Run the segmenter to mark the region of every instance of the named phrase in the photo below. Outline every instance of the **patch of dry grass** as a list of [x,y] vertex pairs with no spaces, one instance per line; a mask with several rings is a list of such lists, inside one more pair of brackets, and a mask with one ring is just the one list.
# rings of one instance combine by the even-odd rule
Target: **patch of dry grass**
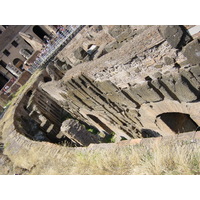
[[152,146],[129,146],[118,149],[110,149],[82,150],[74,149],[74,151],[70,150],[65,158],[59,160],[59,161],[49,157],[48,158],[44,158],[31,170],[30,174],[58,174],[62,175],[66,174],[77,175],[123,175],[173,175],[200,174],[200,151],[198,144],[194,143],[178,143],[176,142],[172,143],[164,143],[156,144]]

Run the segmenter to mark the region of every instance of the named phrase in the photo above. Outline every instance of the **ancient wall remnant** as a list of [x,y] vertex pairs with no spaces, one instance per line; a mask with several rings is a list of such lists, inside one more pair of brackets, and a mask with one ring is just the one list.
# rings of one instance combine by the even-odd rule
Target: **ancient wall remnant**
[[[194,38],[187,32],[186,27],[178,26],[128,26],[116,27],[112,26],[92,27],[86,26],[59,54],[55,60],[51,62],[42,76],[38,77],[38,82],[30,88],[18,102],[15,109],[12,127],[4,126],[5,133],[3,137],[5,141],[13,139],[13,148],[22,143],[26,146],[40,146],[48,152],[48,145],[55,154],[59,151],[63,151],[55,145],[51,145],[46,141],[58,143],[61,138],[65,137],[76,146],[92,146],[91,143],[101,143],[100,135],[113,136],[117,145],[126,140],[141,138],[179,135],[196,131],[200,125],[200,110],[199,106],[200,94],[200,77],[199,40]],[[80,47],[86,52],[89,45],[95,45],[99,47],[92,60],[85,59],[81,64],[74,56],[74,51]],[[84,123],[95,128],[101,133],[98,135],[92,135],[80,125]],[[66,63],[70,64],[71,68],[62,68]],[[110,46],[112,50],[101,53]],[[29,129],[25,128],[25,124],[31,124]],[[33,140],[42,140],[41,145]],[[117,48],[113,48],[115,42]],[[13,132],[8,136],[9,131]]]
[[[145,137],[153,137],[161,135],[169,135],[185,131],[185,132],[192,131],[199,125],[199,119],[193,113],[197,111],[195,108],[196,104],[199,100],[199,79],[194,74],[198,74],[199,66],[191,66],[198,63],[198,57],[195,53],[191,53],[191,59],[194,60],[192,57],[197,57],[197,62],[190,62],[190,56],[186,57],[185,49],[189,48],[194,43],[195,47],[192,49],[198,49],[198,41],[191,41],[192,37],[188,33],[185,27],[177,26],[150,27],[140,32],[134,31],[128,26],[117,27],[112,27],[109,32],[111,36],[116,38],[122,34],[125,38],[130,36],[128,33],[136,33],[130,42],[124,43],[118,50],[107,54],[95,61],[77,66],[76,70],[67,72],[60,82],[57,85],[49,83],[43,85],[43,89],[50,94],[53,89],[60,88],[59,93],[51,95],[62,107],[70,112],[75,117],[97,127],[101,131],[111,134],[113,131],[117,136],[117,140]],[[179,113],[179,115],[186,116],[190,128],[178,127],[173,127],[166,122],[164,113]],[[116,58],[116,53],[121,53],[122,58]],[[175,119],[179,120],[178,114]],[[177,115],[171,114],[172,117]],[[198,53],[197,50],[193,50]]]

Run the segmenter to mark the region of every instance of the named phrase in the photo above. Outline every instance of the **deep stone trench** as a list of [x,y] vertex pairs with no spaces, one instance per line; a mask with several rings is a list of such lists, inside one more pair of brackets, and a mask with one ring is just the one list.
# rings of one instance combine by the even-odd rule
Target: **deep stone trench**
[[[25,113],[20,114],[19,125],[22,129],[19,131],[32,140],[39,141],[44,141],[67,146],[75,147],[84,146],[83,140],[88,137],[88,133],[98,138],[97,143],[107,143],[114,142],[114,136],[118,134],[113,131],[109,124],[107,124],[105,120],[102,121],[98,116],[90,114],[86,114],[85,119],[78,119],[74,113],[73,116],[65,110],[45,93],[41,88],[39,90],[38,88],[29,90],[24,97],[22,104],[23,109]],[[168,126],[174,133],[179,134],[177,133],[191,132],[196,130],[198,126],[191,118],[189,114],[180,113],[176,112],[171,112],[169,113],[163,113],[157,116],[157,118]],[[156,137],[162,136],[159,134],[161,133],[151,130],[147,128],[141,128],[140,132],[143,138]],[[77,127],[70,127],[70,129],[65,130],[66,132],[64,134],[61,130],[62,124],[67,120],[74,120]],[[83,134],[79,134],[79,136],[75,138],[76,132],[81,133],[81,129],[87,136],[83,139]],[[130,132],[130,138],[133,138],[131,134],[131,130],[126,131],[122,126],[120,128],[128,135]],[[48,77],[44,77],[43,82],[48,82],[52,80]],[[86,146],[90,143],[94,143],[89,139]],[[67,131],[68,130],[74,130],[69,134]],[[82,144],[78,139],[82,140]],[[122,125],[127,126],[127,123]]]
[[[58,129],[56,130],[52,130],[55,128],[53,124],[51,132],[48,132],[47,128],[45,126],[43,127],[36,121],[28,117],[21,116],[21,118],[17,121],[21,123],[18,124],[19,127],[23,127],[23,132],[25,136],[32,140],[37,141],[43,141],[52,143],[57,144],[73,147],[77,147],[81,146],[80,144],[75,142],[71,139],[64,135],[60,138],[57,138],[57,136],[60,131],[61,126],[56,128]],[[90,132],[92,133],[90,134],[97,134],[100,132],[99,131],[96,127],[89,125],[86,123],[82,121],[78,121],[79,124],[86,130]],[[76,120],[70,115],[66,115],[64,120],[63,118],[63,122],[64,121],[67,119],[72,119]],[[49,128],[52,124],[49,126],[48,126]]]
[[[25,130],[23,131],[25,136],[32,140],[39,141],[44,141],[67,146],[73,147],[77,147],[84,146],[79,143],[75,142],[77,141],[72,138],[66,136],[68,135],[62,135],[62,137],[56,137],[60,134],[62,123],[66,120],[70,120],[68,119],[76,120],[80,126],[84,127],[85,130],[90,132],[93,135],[98,135],[103,130],[104,136],[103,139],[99,137],[99,143],[108,143],[113,142],[113,137],[115,134],[113,130],[112,130],[103,122],[95,115],[87,114],[87,117],[100,126],[102,130],[98,130],[95,126],[90,125],[83,121],[77,119],[69,113],[62,109],[62,113],[65,113],[61,116],[51,110],[51,108],[56,109],[58,105],[51,102],[48,105],[50,109],[50,115],[48,115],[44,112],[39,114],[34,111],[34,112],[27,108],[27,105],[24,104],[23,108],[24,108],[27,117],[21,116],[20,122],[20,126]],[[168,113],[163,113],[157,116],[164,123],[176,134],[195,131],[199,127],[191,118],[189,114],[174,112],[170,112]],[[141,132],[143,138],[153,137],[157,137],[161,136],[160,133],[154,131],[149,129],[142,129]],[[55,121],[51,121],[51,118],[47,118],[52,115],[58,119],[59,123],[55,123]],[[45,117],[47,120],[45,124],[41,125],[40,117]],[[26,95],[29,99],[34,95],[31,89]],[[38,107],[43,106],[43,104],[39,104]],[[31,111],[32,113],[30,117]]]
[[[46,113],[41,106],[47,106],[42,103],[38,100],[39,104],[38,105],[35,101],[31,109],[27,103],[34,96],[32,96],[34,92],[31,90],[29,90],[26,95],[25,97],[27,101],[23,101],[23,109],[22,113],[18,113],[16,117],[18,131],[30,139],[36,141],[43,141],[61,145],[73,147],[77,147],[84,146],[82,145],[71,138],[67,137],[66,135],[62,135],[62,137],[56,137],[60,134],[62,123],[67,120],[73,120],[77,122],[82,128],[82,130],[84,130],[90,134],[92,135],[96,135],[101,132],[95,127],[86,123],[86,122],[77,119],[63,109],[61,107],[62,111],[60,112],[64,114],[60,115],[56,112],[52,112],[52,110],[48,110],[51,112],[47,113]],[[58,105],[51,102],[52,103],[48,104],[48,108],[52,108],[56,109]],[[52,116],[56,117],[56,122],[55,119],[52,122]],[[39,120],[43,118],[43,119],[46,119],[46,122]],[[35,105],[37,108],[35,111],[33,108]]]

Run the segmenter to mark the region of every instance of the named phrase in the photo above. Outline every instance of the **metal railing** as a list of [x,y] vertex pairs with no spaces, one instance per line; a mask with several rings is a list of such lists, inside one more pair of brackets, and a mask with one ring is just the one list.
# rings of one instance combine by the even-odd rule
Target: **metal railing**
[[46,46],[41,52],[34,62],[28,70],[30,72],[33,74],[36,70],[37,69],[47,66],[48,63],[57,55],[59,51],[61,51],[71,40],[84,26],[82,25],[73,25],[69,26],[65,29],[62,31],[58,32],[58,33],[57,37],[52,41],[54,42],[49,42]]

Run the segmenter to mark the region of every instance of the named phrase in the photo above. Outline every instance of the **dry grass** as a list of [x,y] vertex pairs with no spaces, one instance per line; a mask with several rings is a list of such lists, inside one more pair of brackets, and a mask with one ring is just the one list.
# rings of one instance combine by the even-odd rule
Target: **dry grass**
[[185,175],[200,174],[200,151],[198,144],[194,143],[188,143],[183,144],[179,143],[163,143],[159,144],[156,144],[152,146],[133,146],[125,147],[118,149],[109,149],[111,150],[103,149],[89,150],[81,151],[77,149],[73,151],[70,150],[65,158],[58,160],[53,159],[49,157],[47,158],[42,158],[40,162],[33,168],[29,174],[44,174],[48,175],[59,174],[63,175],[67,174],[76,175],[135,175]]

